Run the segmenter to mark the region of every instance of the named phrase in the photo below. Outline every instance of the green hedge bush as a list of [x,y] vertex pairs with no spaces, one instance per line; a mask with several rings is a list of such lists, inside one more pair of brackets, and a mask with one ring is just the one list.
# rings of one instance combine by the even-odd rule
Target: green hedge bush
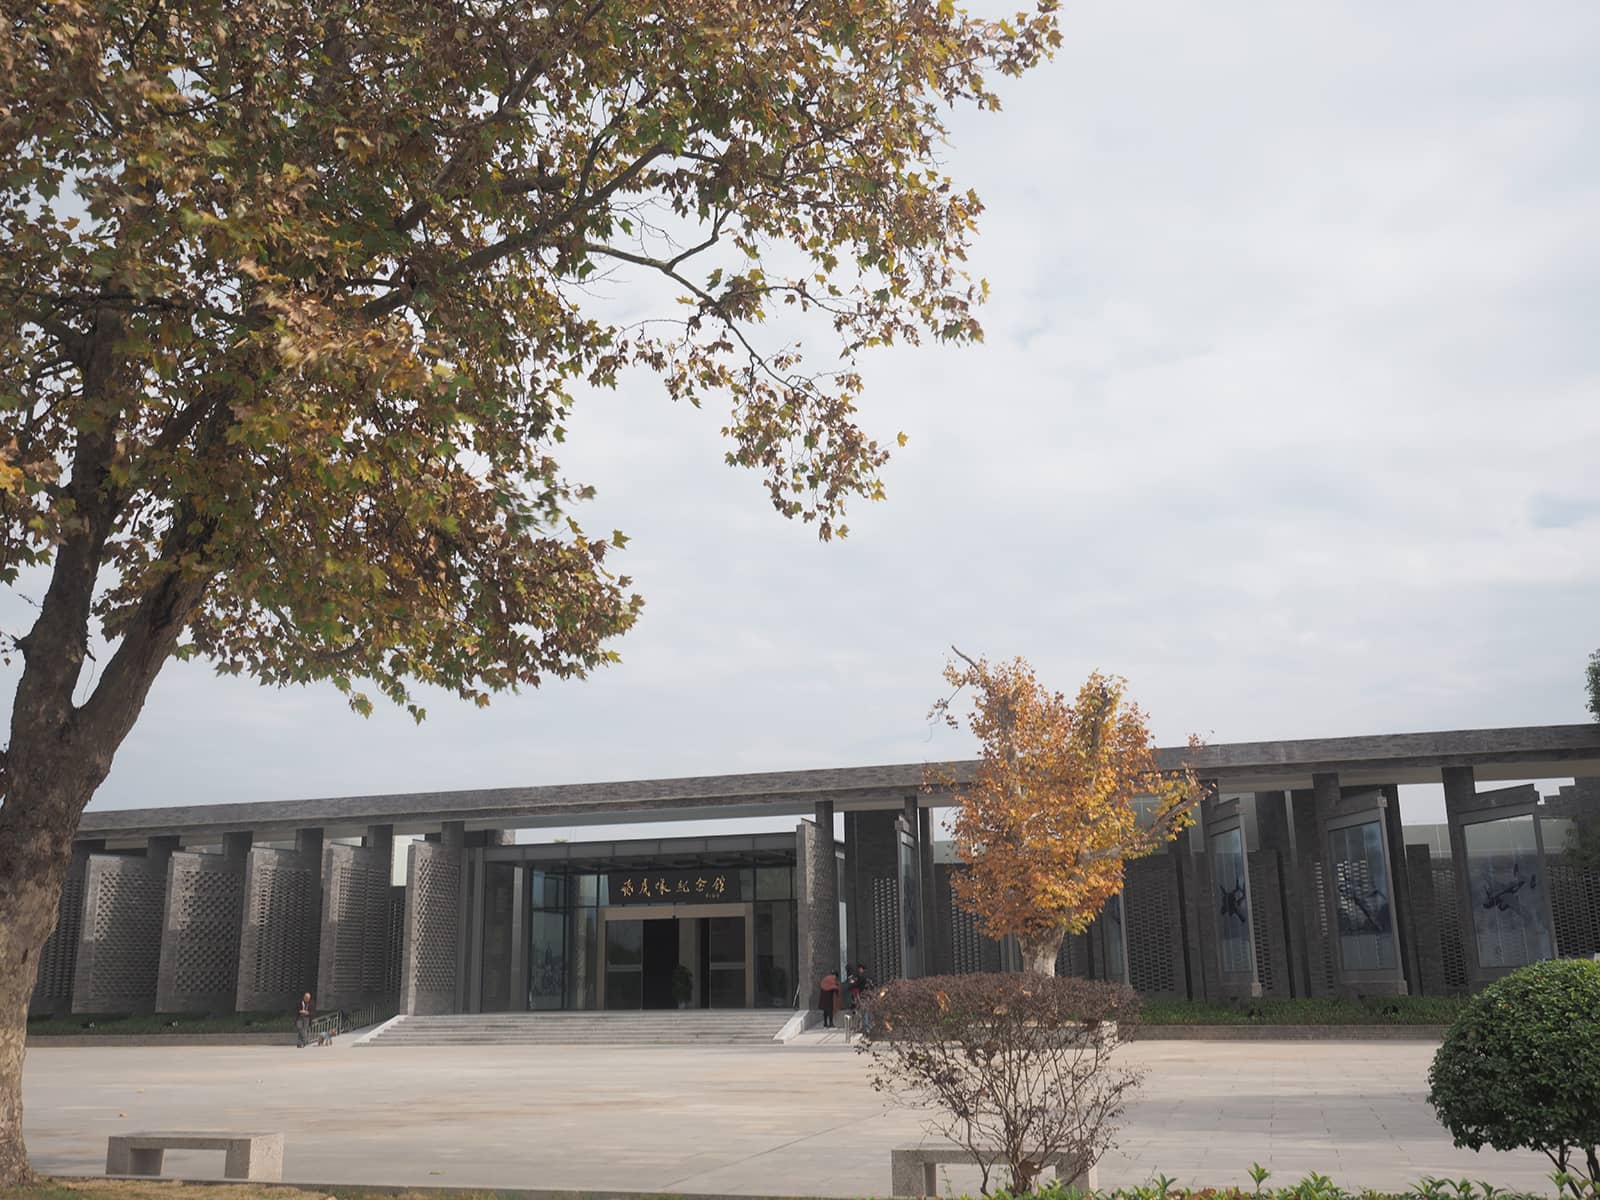
[[1430,1069],[1428,1100],[1458,1146],[1507,1150],[1530,1148],[1546,1153],[1559,1172],[1575,1177],[1566,1186],[1575,1196],[1600,1187],[1600,991],[1600,962],[1569,960],[1544,961],[1517,970],[1473,996],[1448,1031]]

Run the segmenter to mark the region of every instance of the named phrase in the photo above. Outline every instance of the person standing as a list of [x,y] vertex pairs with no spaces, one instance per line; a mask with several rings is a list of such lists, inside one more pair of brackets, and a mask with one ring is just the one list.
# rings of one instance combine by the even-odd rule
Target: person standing
[[820,985],[819,1006],[822,1016],[822,1027],[826,1029],[835,1028],[835,1015],[839,1007],[840,993],[840,982],[836,973],[830,971],[823,978]]
[[304,993],[299,1003],[296,1016],[297,1048],[303,1048],[310,1042],[310,1025],[315,1011],[311,994]]
[[856,998],[856,1007],[859,1015],[860,1029],[863,1036],[871,1035],[871,990],[874,986],[866,963],[858,963],[852,975]]

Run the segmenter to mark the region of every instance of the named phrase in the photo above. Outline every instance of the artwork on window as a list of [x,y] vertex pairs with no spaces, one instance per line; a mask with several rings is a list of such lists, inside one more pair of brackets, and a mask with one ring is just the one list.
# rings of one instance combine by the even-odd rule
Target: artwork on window
[[1547,917],[1534,816],[1525,815],[1469,824],[1464,827],[1470,899],[1479,966],[1487,968],[1512,968],[1553,956],[1553,944]]
[[1251,925],[1246,858],[1241,830],[1233,829],[1211,837],[1212,868],[1217,890],[1217,920],[1219,967],[1224,974],[1250,974],[1253,970]]
[[1389,890],[1384,831],[1380,820],[1374,820],[1329,831],[1329,841],[1333,870],[1339,951],[1345,971],[1392,970],[1396,964],[1392,901]]
[[1126,967],[1124,950],[1125,940],[1123,913],[1123,896],[1119,893],[1108,899],[1102,912],[1104,953],[1106,961],[1104,974],[1108,980],[1126,982]]

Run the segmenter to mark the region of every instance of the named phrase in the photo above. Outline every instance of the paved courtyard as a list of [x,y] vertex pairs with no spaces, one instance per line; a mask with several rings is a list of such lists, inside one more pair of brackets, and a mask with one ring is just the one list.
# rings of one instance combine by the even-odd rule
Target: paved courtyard
[[[854,1196],[887,1194],[890,1148],[922,1139],[921,1117],[872,1093],[860,1057],[838,1047],[356,1047],[345,1041],[332,1049],[260,1047],[31,1048],[25,1074],[26,1131],[37,1169],[60,1173],[100,1173],[108,1133],[144,1129],[219,1128],[281,1130],[286,1134],[285,1178],[307,1182]],[[1275,1042],[1147,1042],[1128,1050],[1150,1072],[1116,1151],[1101,1165],[1101,1186],[1139,1183],[1161,1172],[1185,1183],[1245,1184],[1250,1163],[1261,1162],[1283,1183],[1316,1169],[1344,1184],[1400,1189],[1424,1175],[1470,1176],[1503,1186],[1550,1192],[1542,1157],[1456,1151],[1424,1102],[1430,1043]],[[220,1174],[220,1156],[171,1152],[168,1171],[196,1178]],[[977,1175],[954,1170],[940,1191],[972,1189]]]

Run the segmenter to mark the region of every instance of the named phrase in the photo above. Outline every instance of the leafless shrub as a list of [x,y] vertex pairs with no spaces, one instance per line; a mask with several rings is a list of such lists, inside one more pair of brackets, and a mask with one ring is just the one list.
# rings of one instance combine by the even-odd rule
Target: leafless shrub
[[1139,1002],[1135,992],[1121,985],[1029,974],[981,974],[901,980],[888,984],[871,998],[872,1032],[861,1047],[872,1059],[872,1086],[897,1101],[933,1109],[928,1127],[970,1153],[982,1171],[982,1192],[988,1196],[995,1167],[1005,1168],[1012,1192],[1030,1191],[1051,1156],[1066,1153],[1060,1176],[1068,1180],[1088,1170],[1109,1147],[1140,1073],[1112,1061],[1138,1022]]

